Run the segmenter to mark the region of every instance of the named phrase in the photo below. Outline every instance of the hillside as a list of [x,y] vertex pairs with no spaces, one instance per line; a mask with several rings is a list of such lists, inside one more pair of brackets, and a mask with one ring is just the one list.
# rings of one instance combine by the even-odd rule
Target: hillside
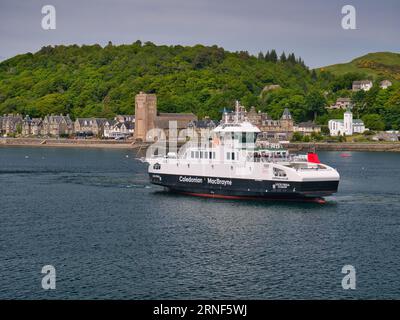
[[142,43],[138,41],[132,44],[115,46],[110,43],[104,47],[98,45],[84,46],[72,45],[46,46],[37,52],[19,55],[0,63],[0,114],[13,113],[28,114],[32,117],[42,117],[48,114],[70,114],[71,118],[96,116],[111,118],[116,114],[134,114],[134,96],[141,91],[157,94],[159,112],[192,112],[200,118],[207,116],[220,120],[223,108],[232,108],[237,98],[247,107],[253,106],[276,119],[280,117],[285,107],[289,108],[296,122],[313,120],[320,124],[326,125],[329,119],[341,117],[340,112],[326,109],[327,105],[334,103],[338,97],[349,97],[353,99],[355,116],[365,119],[372,128],[400,128],[400,80],[387,90],[380,90],[376,84],[368,93],[351,91],[352,81],[364,79],[365,75],[353,71],[383,72],[390,79],[399,77],[399,54],[377,53],[358,58],[347,64],[328,67],[335,73],[310,71],[299,58],[292,54],[278,56],[275,50],[253,56],[245,52],[230,52],[216,46],[157,46],[150,42]]
[[[35,53],[22,54],[0,63],[0,114],[16,112],[33,116],[43,116],[50,113],[69,113],[71,117],[96,116],[110,117],[116,114],[132,114],[134,110],[134,95],[140,91],[156,93],[158,98],[158,109],[162,112],[192,112],[201,117],[208,115],[214,118],[220,118],[222,108],[233,107],[235,99],[240,99],[245,106],[254,105],[261,109],[267,109],[264,99],[260,94],[266,85],[278,84],[283,88],[289,88],[303,95],[313,84],[311,73],[304,65],[302,60],[290,55],[284,61],[268,56],[266,59],[262,53],[259,57],[250,56],[247,52],[229,52],[216,46],[209,47],[198,45],[192,47],[176,46],[157,46],[149,42],[143,44],[138,41],[129,45],[114,46],[110,43],[103,48],[99,45],[83,46],[48,46]],[[284,108],[283,104],[274,111],[278,116]]]
[[384,52],[379,52],[375,53],[371,53],[357,58],[348,63],[338,64],[333,65],[324,67],[319,69],[319,71],[329,71],[336,75],[343,75],[351,72],[364,74],[375,79],[382,77],[383,78],[387,78],[391,80],[400,80],[400,53]]

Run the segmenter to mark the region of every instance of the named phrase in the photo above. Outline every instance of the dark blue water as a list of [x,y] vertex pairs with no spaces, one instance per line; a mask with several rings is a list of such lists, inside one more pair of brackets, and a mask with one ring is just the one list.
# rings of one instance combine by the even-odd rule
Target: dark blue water
[[[247,298],[251,299],[294,298],[400,298],[400,154],[384,153],[352,153],[352,158],[341,158],[337,152],[320,153],[321,160],[337,168],[341,174],[340,192],[324,205],[312,204],[218,200],[188,197],[164,193],[161,188],[148,184],[145,165],[135,160],[132,151],[122,150],[42,148],[1,148],[0,154],[0,298],[46,298],[79,299],[106,298],[138,299]],[[57,272],[57,289],[45,291],[41,287],[41,267],[52,264]],[[356,290],[343,290],[341,268],[347,264],[354,265],[357,274]]]

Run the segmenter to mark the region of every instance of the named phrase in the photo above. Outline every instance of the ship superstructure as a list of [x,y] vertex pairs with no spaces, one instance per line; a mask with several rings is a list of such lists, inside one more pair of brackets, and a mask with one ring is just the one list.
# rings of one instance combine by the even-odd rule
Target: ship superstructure
[[163,186],[171,191],[206,197],[252,199],[288,199],[317,200],[337,192],[340,177],[338,172],[330,166],[320,163],[316,155],[293,155],[281,147],[269,148],[257,146],[257,136],[260,130],[249,122],[238,117],[231,123],[223,123],[214,129],[211,136],[204,142],[187,143],[177,152],[170,152],[163,156],[152,156],[145,159],[149,164],[148,170],[151,183]]

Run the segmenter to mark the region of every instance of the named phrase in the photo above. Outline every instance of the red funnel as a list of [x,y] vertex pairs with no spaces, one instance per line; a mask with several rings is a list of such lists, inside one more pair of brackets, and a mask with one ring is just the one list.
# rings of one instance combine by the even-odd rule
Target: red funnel
[[308,153],[307,157],[307,161],[309,162],[316,163],[320,163],[320,161],[317,154],[315,153],[310,153],[312,152]]

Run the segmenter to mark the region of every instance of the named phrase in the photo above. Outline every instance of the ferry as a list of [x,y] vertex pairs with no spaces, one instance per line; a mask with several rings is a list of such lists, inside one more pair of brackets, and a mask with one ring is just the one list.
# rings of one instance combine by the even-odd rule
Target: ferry
[[278,200],[312,201],[321,203],[325,202],[324,197],[337,193],[340,177],[339,173],[333,168],[320,162],[316,154],[299,155],[291,154],[281,146],[267,147],[260,146],[257,142],[257,136],[260,132],[259,128],[245,119],[240,121],[238,115],[233,123],[222,123],[213,130],[211,137],[207,139],[205,143],[187,143],[177,152],[168,152],[165,156],[157,155],[148,156],[145,160],[149,164],[148,171],[150,183],[164,187],[170,191],[189,195],[213,198],[259,200],[263,199]]

